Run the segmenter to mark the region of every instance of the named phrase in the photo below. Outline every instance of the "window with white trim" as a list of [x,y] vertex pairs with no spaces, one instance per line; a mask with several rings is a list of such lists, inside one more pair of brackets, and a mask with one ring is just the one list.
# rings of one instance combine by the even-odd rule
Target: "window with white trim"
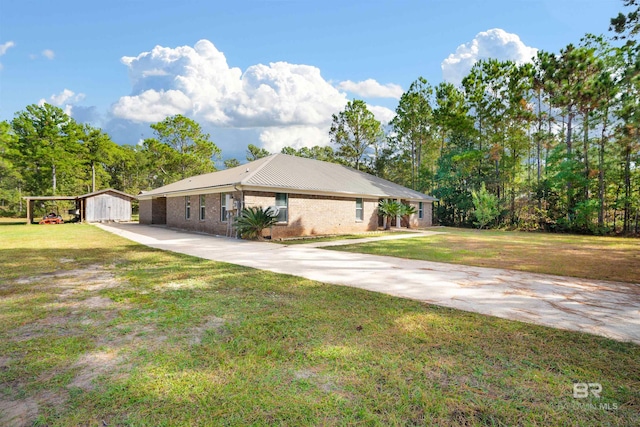
[[191,211],[190,196],[185,196],[185,219],[188,220],[190,219],[191,215]]
[[423,202],[419,202],[418,207],[418,217],[419,219],[423,219],[424,217],[424,209]]
[[288,193],[276,193],[275,200],[275,206],[277,206],[279,211],[277,218],[278,222],[288,222]]
[[363,199],[361,198],[356,198],[356,212],[355,210],[356,216],[356,221],[363,221]]
[[226,222],[227,220],[227,214],[226,197],[227,193],[221,193],[220,195],[221,211],[220,209],[221,215],[221,219],[220,217],[221,222]]
[[199,200],[200,201],[199,218],[201,221],[205,220],[205,195],[200,195]]

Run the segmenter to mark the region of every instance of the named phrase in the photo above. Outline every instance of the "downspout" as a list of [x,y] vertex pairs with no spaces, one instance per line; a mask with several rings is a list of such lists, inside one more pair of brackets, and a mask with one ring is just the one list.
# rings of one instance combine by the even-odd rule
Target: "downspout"
[[[239,189],[237,184],[234,184],[234,190],[238,192],[240,192],[239,204],[237,208],[238,210],[237,215],[241,215],[240,214],[245,205],[244,191],[241,185]],[[241,238],[240,237],[238,232],[236,228],[235,233],[236,240],[237,239]]]

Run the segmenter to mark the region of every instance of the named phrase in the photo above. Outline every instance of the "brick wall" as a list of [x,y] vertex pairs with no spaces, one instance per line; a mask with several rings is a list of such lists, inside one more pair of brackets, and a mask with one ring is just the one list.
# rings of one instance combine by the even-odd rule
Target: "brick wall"
[[139,224],[151,224],[151,212],[152,200],[139,200]]
[[[421,220],[419,217],[419,202],[403,202],[412,206],[416,209],[416,213],[412,214],[409,218],[410,228],[421,228],[428,227],[432,225],[432,210],[433,204],[430,202],[423,202],[423,217]],[[407,224],[406,220],[402,220],[402,224],[405,228]]]
[[[294,194],[289,194],[288,203],[288,220],[286,224],[277,224],[273,229],[273,238],[279,238],[312,235],[358,233],[375,230],[377,226],[377,199],[363,199],[363,221],[356,221],[356,198],[317,196]],[[259,192],[245,192],[245,207],[259,206],[266,207],[275,205],[275,193]],[[269,231],[265,229],[265,234],[268,235]]]
[[[224,236],[228,234],[228,221],[221,221],[221,201],[222,197],[221,193],[204,195],[205,216],[204,220],[200,220],[200,195],[189,195],[191,209],[190,218],[186,219],[185,196],[167,197],[167,226],[172,227]],[[226,194],[234,195],[234,199],[240,198],[240,192]]]
[[167,206],[165,197],[160,197],[156,199],[152,199],[151,204],[151,224],[162,224],[162,225],[166,224],[166,217],[167,213],[166,210]]

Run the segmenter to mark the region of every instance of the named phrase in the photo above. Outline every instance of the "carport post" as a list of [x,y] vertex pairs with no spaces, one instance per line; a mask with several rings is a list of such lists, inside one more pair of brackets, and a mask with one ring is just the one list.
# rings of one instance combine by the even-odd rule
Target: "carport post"
[[29,198],[27,196],[26,200],[27,204],[27,225],[30,225],[32,221],[33,201]]

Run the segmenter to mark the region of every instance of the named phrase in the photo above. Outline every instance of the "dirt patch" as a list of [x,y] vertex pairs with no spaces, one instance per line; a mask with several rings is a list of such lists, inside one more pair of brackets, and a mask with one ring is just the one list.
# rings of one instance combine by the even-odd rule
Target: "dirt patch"
[[8,400],[0,400],[0,425],[8,427],[16,427],[31,426],[38,414],[39,406],[37,402],[34,398],[27,398],[25,399],[12,401]]
[[301,380],[308,381],[312,383],[321,390],[327,393],[334,392],[338,392],[340,395],[341,390],[336,384],[332,377],[322,374],[317,373],[314,369],[300,369],[294,373],[294,380]]
[[91,297],[87,299],[80,301],[76,305],[80,308],[91,309],[91,310],[108,308],[114,304],[114,301],[109,298],[96,296],[97,297]]
[[38,415],[40,408],[47,406],[55,407],[59,407],[65,404],[68,399],[68,393],[64,392],[55,392],[45,390],[32,397],[19,400],[0,399],[0,425],[4,427],[25,427],[34,425],[34,421]]
[[17,279],[14,284],[25,285],[37,283],[42,283],[42,287],[46,290],[55,289],[62,289],[62,297],[72,295],[80,291],[94,291],[112,288],[119,286],[120,282],[115,276],[110,267],[101,265],[91,265],[82,268],[67,270],[62,270],[35,276]]
[[208,331],[212,331],[218,334],[224,334],[226,331],[225,327],[226,323],[225,319],[214,316],[210,316],[205,318],[204,317],[205,322],[199,326],[192,328],[189,335],[190,339],[189,340],[191,344],[196,345],[201,343],[203,335]]
[[88,391],[94,389],[94,380],[100,376],[111,372],[122,362],[122,358],[114,351],[99,352],[94,352],[86,353],[75,363],[74,368],[81,368],[68,386],[70,388],[76,387]]

